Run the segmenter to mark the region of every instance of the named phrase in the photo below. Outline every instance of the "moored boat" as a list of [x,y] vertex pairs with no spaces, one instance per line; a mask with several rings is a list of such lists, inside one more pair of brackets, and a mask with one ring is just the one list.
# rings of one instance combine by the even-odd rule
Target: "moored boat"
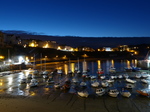
[[101,96],[105,94],[105,89],[101,87],[102,88],[97,88],[96,91],[96,95]]
[[131,94],[128,90],[124,90],[124,89],[119,93],[123,96],[126,97],[130,97],[131,95]]
[[85,91],[78,91],[77,94],[82,97],[88,97],[89,95],[89,93],[88,92],[84,90]]
[[136,83],[136,81],[128,78],[129,79],[126,79],[127,82],[132,83]]
[[97,87],[101,84],[97,81],[93,82],[91,84],[92,87]]
[[150,90],[137,90],[135,91],[141,95],[146,96],[150,96]]
[[33,87],[38,86],[38,80],[34,79],[33,78],[29,84],[30,87]]
[[108,92],[109,96],[113,97],[117,97],[119,93],[120,92],[116,89],[110,89]]

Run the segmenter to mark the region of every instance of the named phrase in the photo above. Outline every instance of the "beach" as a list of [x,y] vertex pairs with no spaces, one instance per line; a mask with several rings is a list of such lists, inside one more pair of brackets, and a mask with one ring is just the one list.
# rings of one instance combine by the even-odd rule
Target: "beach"
[[149,112],[150,110],[149,98],[145,97],[140,97],[131,99],[129,98],[113,98],[108,96],[98,97],[81,98],[74,94],[63,93],[57,92],[59,93],[53,93],[48,95],[42,96],[29,97],[21,96],[20,96],[0,95],[0,111],[3,112],[47,112],[47,111],[51,112],[55,111],[56,112],[100,112]]

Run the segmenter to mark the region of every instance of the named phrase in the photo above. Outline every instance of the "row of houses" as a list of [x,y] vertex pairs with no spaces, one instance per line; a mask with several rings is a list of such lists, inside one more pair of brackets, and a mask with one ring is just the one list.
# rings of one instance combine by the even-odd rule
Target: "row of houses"
[[[0,47],[12,47],[14,45],[19,45],[25,47],[23,48],[30,47],[34,47],[47,48],[51,48],[64,51],[87,51],[91,52],[96,51],[121,51],[119,52],[124,51],[133,52],[135,55],[138,54],[140,48],[145,49],[150,49],[150,46],[146,45],[146,46],[141,45],[143,46],[128,45],[121,45],[117,46],[114,48],[107,46],[106,48],[105,46],[97,49],[94,49],[87,46],[82,46],[75,48],[74,48],[70,46],[64,45],[60,45],[55,41],[45,41],[34,39],[23,39],[19,36],[18,36],[11,34],[7,34],[0,32]],[[143,48],[141,47],[145,47]]]

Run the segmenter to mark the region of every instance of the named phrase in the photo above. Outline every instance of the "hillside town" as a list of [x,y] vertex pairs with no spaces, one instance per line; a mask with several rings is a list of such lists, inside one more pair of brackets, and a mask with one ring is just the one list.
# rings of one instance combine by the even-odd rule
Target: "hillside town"
[[82,58],[92,58],[108,59],[112,58],[113,59],[124,59],[124,58],[128,59],[132,59],[145,60],[147,57],[148,52],[150,49],[150,44],[130,45],[119,45],[115,47],[107,46],[107,44],[106,42],[106,46],[100,47],[96,49],[92,48],[88,46],[76,46],[75,48],[71,46],[66,45],[65,43],[62,45],[56,42],[56,41],[33,39],[24,39],[20,36],[13,34],[8,34],[1,32],[0,33],[0,46],[1,44],[0,51],[0,56],[1,64],[16,64],[27,63],[31,63],[36,60],[33,59],[40,60],[38,59],[47,57],[47,61],[49,58],[49,61],[56,61],[56,57],[57,59],[57,61],[66,60],[70,59],[69,58],[73,59]]

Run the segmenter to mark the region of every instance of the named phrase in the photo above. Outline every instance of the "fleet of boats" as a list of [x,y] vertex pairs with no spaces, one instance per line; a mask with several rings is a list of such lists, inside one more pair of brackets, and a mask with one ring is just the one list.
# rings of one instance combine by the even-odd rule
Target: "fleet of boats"
[[[44,71],[39,72],[36,70],[31,73],[30,71],[30,73],[26,75],[26,79],[25,77],[20,80],[20,84],[28,84],[30,88],[31,87],[35,87],[39,86],[38,75],[39,75],[45,79],[48,85],[49,84],[53,84],[53,86],[55,89],[59,89],[64,90],[75,89],[72,91],[76,93],[81,97],[88,97],[90,94],[88,87],[92,87],[95,91],[94,94],[98,96],[102,96],[106,94],[107,94],[112,97],[116,97],[120,94],[121,96],[129,98],[132,94],[130,90],[131,88],[132,90],[135,86],[134,84],[138,82],[135,80],[139,80],[144,84],[148,84],[150,83],[148,78],[149,74],[145,73],[139,73],[137,72],[134,76],[130,77],[127,73],[125,74],[120,74],[116,75],[116,73],[115,68],[111,68],[111,73],[108,75],[106,75],[102,69],[98,69],[97,74],[95,75],[90,75],[88,72],[88,70],[85,70],[81,73],[79,69],[75,69],[74,73],[71,71],[69,72],[71,75],[67,75],[72,77],[68,78],[64,81],[54,81],[54,75],[63,76],[63,70],[59,69],[54,73],[55,72]],[[112,87],[113,83],[117,80],[126,82],[126,85],[122,86],[122,90],[120,90],[117,88],[112,88],[113,86]],[[145,96],[150,96],[150,91],[139,89],[140,90],[136,90],[137,94],[138,94]],[[76,75],[74,75],[72,74],[76,74]],[[81,74],[79,75],[77,75],[77,74]],[[66,76],[64,76],[64,77],[68,77]],[[31,80],[30,81],[30,82],[27,81]]]

